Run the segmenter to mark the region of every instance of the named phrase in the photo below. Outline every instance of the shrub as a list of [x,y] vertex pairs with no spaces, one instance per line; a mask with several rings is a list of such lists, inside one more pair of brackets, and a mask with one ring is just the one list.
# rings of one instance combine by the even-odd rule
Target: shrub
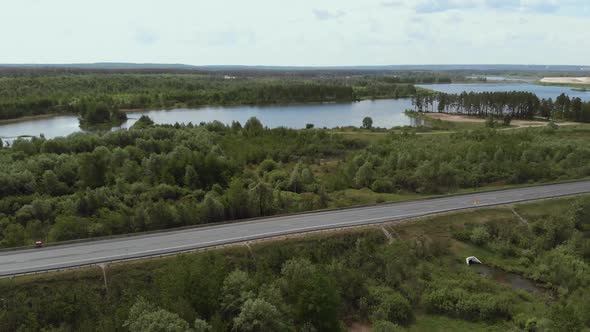
[[485,226],[477,226],[475,227],[474,227],[471,233],[470,239],[474,244],[478,245],[482,245],[486,243],[489,240],[490,236]]

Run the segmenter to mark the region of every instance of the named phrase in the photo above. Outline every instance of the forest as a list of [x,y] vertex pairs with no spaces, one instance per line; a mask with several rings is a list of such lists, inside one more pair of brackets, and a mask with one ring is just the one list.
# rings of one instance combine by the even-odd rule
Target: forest
[[506,117],[517,119],[532,119],[536,116],[545,118],[549,120],[563,120],[588,123],[590,119],[590,102],[584,102],[579,98],[571,98],[563,93],[554,101],[550,98],[540,100],[534,93],[513,91],[515,92],[493,92],[450,94],[445,93],[429,94],[417,94],[412,97],[412,104],[416,112],[439,112],[461,114],[483,117],[493,117],[501,119]]
[[155,126],[146,116],[129,130],[101,133],[79,133],[56,139],[33,138],[16,140],[11,147],[0,148],[0,247],[28,246],[40,239],[48,243],[85,238],[123,234],[255,217],[381,202],[497,185],[513,185],[582,178],[590,176],[590,144],[587,127],[552,127],[513,131],[483,129],[443,135],[422,135],[411,129],[374,133],[371,140],[360,139],[364,133],[371,135],[371,129],[360,129],[359,136],[343,134],[335,130],[313,129],[295,130],[284,128],[268,129],[254,117],[243,124],[236,122],[228,126],[219,122]]
[[[382,227],[394,237],[390,241],[378,227],[323,234],[313,234],[298,238],[241,245],[165,258],[107,265],[104,272],[98,267],[13,279],[0,279],[0,331],[119,331],[142,332],[179,331],[234,331],[247,332],[302,331],[344,331],[362,327],[378,332],[407,331],[584,331],[590,328],[590,264],[590,197],[584,196],[435,216],[404,224],[390,224]],[[482,275],[478,266],[465,265],[465,256],[477,254],[487,267],[518,275],[529,288],[511,285],[505,278]]]
[[[126,109],[188,107],[207,105],[233,105],[320,102],[348,102],[369,98],[393,98],[408,97],[416,93],[416,88],[411,84],[374,77],[294,78],[264,78],[179,74],[87,74],[82,75],[32,76],[0,77],[0,120],[45,114],[58,114],[69,113],[80,114],[83,122],[93,123],[110,122],[118,118],[117,110]],[[96,109],[103,109],[102,115],[94,115]],[[103,116],[108,112],[109,117]]]

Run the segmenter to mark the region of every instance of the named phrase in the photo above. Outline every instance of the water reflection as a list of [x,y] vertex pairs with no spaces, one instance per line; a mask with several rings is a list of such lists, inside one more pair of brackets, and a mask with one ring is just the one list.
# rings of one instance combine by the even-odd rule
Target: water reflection
[[[389,127],[411,125],[413,120],[404,114],[404,110],[412,108],[411,99],[385,99],[387,100],[363,101],[353,103],[255,106],[215,107],[205,107],[189,109],[155,110],[132,112],[128,113],[128,120],[120,126],[111,129],[130,128],[141,115],[147,115],[157,124],[193,123],[210,122],[216,120],[229,125],[233,121],[238,121],[243,124],[251,117],[255,116],[266,126],[273,128],[278,127],[305,128],[307,124],[312,124],[317,128],[329,128],[351,126],[360,127],[364,117],[371,117],[375,127]],[[72,133],[80,131],[77,115],[63,115],[44,119],[32,120],[0,125],[0,137],[8,138],[26,135],[33,136],[38,136],[42,134],[47,138],[66,136]]]
[[544,290],[538,287],[531,281],[517,274],[505,271],[482,264],[469,265],[479,274],[483,276],[488,277],[498,282],[509,285],[516,290],[523,290],[532,293],[540,293]]

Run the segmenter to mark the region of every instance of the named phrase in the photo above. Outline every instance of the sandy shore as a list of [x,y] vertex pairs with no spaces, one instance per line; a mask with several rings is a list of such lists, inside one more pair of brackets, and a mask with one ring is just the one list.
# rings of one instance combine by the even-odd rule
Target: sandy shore
[[40,114],[42,115],[37,115],[20,117],[11,119],[6,119],[0,120],[0,124],[6,124],[22,122],[27,121],[37,120],[46,119],[61,115],[69,115],[67,114]]
[[590,77],[546,77],[540,80],[541,83],[565,84],[590,84]]
[[[441,113],[423,113],[427,116],[434,119],[439,119],[445,121],[453,122],[474,123],[484,123],[486,120],[482,118],[471,116],[460,115]],[[523,120],[512,120],[511,123],[512,126],[521,127],[535,127],[544,126],[548,123],[543,121]],[[558,125],[576,125],[579,123],[573,122],[558,122]]]
[[[52,113],[48,114],[45,114],[29,116],[25,116],[16,118],[8,119],[4,119],[0,120],[0,125],[5,124],[16,123],[30,121],[38,120],[47,119],[54,117],[59,116],[78,115],[71,113]],[[134,112],[143,112],[148,110],[146,109],[120,109],[120,111],[125,113]]]
[[124,113],[137,112],[141,112],[148,111],[148,109],[142,108],[137,108],[135,109],[119,109],[119,111]]

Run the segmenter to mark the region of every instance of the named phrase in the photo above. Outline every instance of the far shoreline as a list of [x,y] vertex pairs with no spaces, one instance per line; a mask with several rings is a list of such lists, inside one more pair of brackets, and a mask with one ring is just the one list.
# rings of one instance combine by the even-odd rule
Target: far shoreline
[[75,115],[73,114],[67,113],[59,114],[54,113],[52,114],[48,114],[32,115],[15,118],[8,119],[4,119],[0,120],[0,125],[7,124],[23,122],[47,119],[59,116],[70,115]]

